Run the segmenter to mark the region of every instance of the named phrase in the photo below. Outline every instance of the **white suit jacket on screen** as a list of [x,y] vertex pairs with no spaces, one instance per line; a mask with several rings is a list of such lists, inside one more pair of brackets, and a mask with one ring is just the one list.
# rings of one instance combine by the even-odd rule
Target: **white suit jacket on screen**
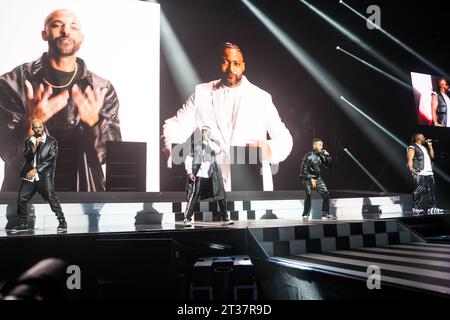
[[[263,161],[262,170],[264,191],[273,191],[273,185],[272,174],[270,164],[276,164],[286,159],[292,150],[293,142],[292,137],[289,131],[281,120],[270,94],[249,82],[244,76],[240,86],[241,94],[239,105],[233,115],[225,120],[221,111],[222,106],[219,89],[221,85],[220,80],[213,81],[197,85],[194,92],[174,117],[166,120],[163,127],[163,134],[166,145],[184,143],[198,127],[200,131],[203,125],[211,126],[211,133],[213,138],[219,140],[224,152],[220,154],[217,159],[221,166],[226,191],[231,191],[230,167],[227,160],[231,146],[245,146],[253,141],[258,140],[266,141],[271,149],[271,158]],[[268,134],[271,139],[266,139]],[[234,127],[229,123],[234,123]]]

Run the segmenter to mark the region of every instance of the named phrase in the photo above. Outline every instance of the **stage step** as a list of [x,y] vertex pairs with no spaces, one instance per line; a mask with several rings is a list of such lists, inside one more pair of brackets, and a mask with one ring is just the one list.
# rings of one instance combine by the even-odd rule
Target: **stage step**
[[[339,284],[344,277],[356,279],[351,285],[362,294],[370,295],[366,285],[369,270],[376,269],[381,272],[381,288],[388,286],[397,294],[434,294],[450,296],[450,245],[428,243],[398,220],[388,220],[343,222],[339,221],[289,227],[260,228],[250,229],[251,241],[259,245],[260,251],[255,251],[277,274],[279,270],[285,269],[292,270],[288,286],[294,286],[295,294],[288,298],[296,297],[311,298],[310,293],[315,292],[312,298],[320,298],[320,291],[335,291],[327,287],[331,283]],[[271,283],[265,284],[269,299],[273,299],[282,294],[283,281],[287,280],[281,277],[280,284]],[[311,278],[315,278],[316,290],[305,292]],[[285,277],[286,271],[280,271]]]
[[424,240],[412,232],[397,220],[377,220],[379,221],[345,222],[324,222],[318,221],[308,225],[301,225],[293,227],[280,227],[270,228],[250,229],[250,232],[266,253],[268,257],[279,256],[291,256],[309,253],[319,253],[327,251],[353,249],[357,249],[365,247],[384,246],[391,244],[405,244],[413,242],[424,242]]
[[431,294],[450,297],[450,245],[439,245],[424,243],[410,243],[406,244],[395,244],[378,247],[329,251],[296,255],[288,257],[274,257],[270,259],[275,263],[289,264],[292,268],[311,268],[317,271],[335,274],[340,276],[358,278],[362,281],[361,286],[366,285],[369,270],[378,269],[380,273],[380,285],[381,291],[389,285],[420,292],[424,295]]

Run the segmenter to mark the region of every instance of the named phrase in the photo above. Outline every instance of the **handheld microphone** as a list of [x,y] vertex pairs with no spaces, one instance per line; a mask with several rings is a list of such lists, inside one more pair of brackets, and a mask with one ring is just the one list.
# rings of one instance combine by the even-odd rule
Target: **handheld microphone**
[[44,134],[42,132],[38,132],[35,134],[39,137],[40,137]]

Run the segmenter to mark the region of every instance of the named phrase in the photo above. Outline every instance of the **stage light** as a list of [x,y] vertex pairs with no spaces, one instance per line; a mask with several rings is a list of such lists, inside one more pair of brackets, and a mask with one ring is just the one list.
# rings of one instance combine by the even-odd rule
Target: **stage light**
[[369,172],[355,156],[346,148],[342,149],[348,154],[351,159],[356,163],[371,180],[384,192],[387,192],[386,188],[384,188],[382,184]]
[[381,74],[400,85],[407,89],[412,90],[412,86],[408,84],[388,73],[375,66],[364,60],[347,51],[343,49],[338,46],[339,47],[336,47],[337,50],[346,54],[349,56],[365,65]]
[[241,0],[247,7],[285,48],[310,74],[321,86],[324,91],[338,104],[347,115],[382,153],[398,171],[405,180],[409,179],[409,175],[405,169],[404,163],[401,159],[405,158],[404,149],[400,149],[397,145],[391,143],[387,137],[380,135],[377,129],[384,128],[367,115],[362,117],[366,113],[361,113],[359,108],[350,108],[342,99],[343,96],[351,96],[340,83],[289,36],[259,9],[248,0]]
[[377,122],[371,117],[364,112],[353,104],[343,96],[341,96],[340,99],[347,103],[347,104],[359,113],[365,118],[386,134],[400,145],[405,148],[408,146],[388,130],[381,125]]
[[[179,94],[183,99],[188,97],[193,92],[195,85],[201,82],[199,77],[195,69],[182,45],[177,36],[165,14],[161,11],[160,17],[161,29],[161,38],[163,53],[167,61],[168,67],[177,88]],[[149,2],[158,3],[156,0],[148,0]]]
[[[390,33],[385,30],[380,26],[376,26],[377,31],[378,30],[387,37],[408,52],[432,69],[442,75],[449,76],[441,68],[437,66],[421,55],[413,49],[401,41]],[[365,21],[369,21],[372,25],[373,23],[369,20],[362,14],[343,1],[341,0],[338,2],[343,5],[347,8]]]
[[376,50],[370,46],[360,38],[352,32],[323,12],[316,7],[304,0],[298,0],[305,5],[320,17],[330,24],[337,30],[343,34],[353,42],[365,50],[374,57],[403,79],[405,81],[409,81],[409,75],[404,72],[399,68],[392,62]]
[[[341,96],[341,100],[345,102],[350,106],[373,124],[399,145],[405,150],[406,149],[408,145],[401,141],[401,140],[388,130],[382,126],[372,118],[357,107],[343,96]],[[450,177],[441,169],[437,166],[435,164],[434,168],[434,172],[435,171],[437,175],[444,179],[447,183],[450,183]],[[406,172],[405,168],[403,171]]]

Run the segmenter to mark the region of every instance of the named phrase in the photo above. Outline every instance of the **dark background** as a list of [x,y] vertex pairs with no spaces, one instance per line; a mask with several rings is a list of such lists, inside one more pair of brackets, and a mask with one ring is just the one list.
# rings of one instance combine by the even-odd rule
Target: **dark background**
[[[282,163],[278,174],[274,176],[275,190],[300,189],[298,174],[302,157],[310,148],[310,139],[316,136],[324,138],[326,148],[335,158],[334,167],[325,174],[330,189],[378,190],[376,186],[342,150],[346,146],[360,161],[390,192],[410,192],[404,149],[397,145],[374,146],[356,124],[326,92],[247,8],[240,0],[162,0],[161,9],[165,14],[203,82],[207,82],[218,78],[219,67],[215,61],[218,44],[228,41],[238,44],[243,51],[246,63],[246,75],[250,81],[270,93],[282,119],[292,134],[294,141],[294,148],[287,160]],[[330,25],[299,1],[291,0],[252,0],[253,4],[261,10],[302,47],[349,92],[360,108],[407,144],[412,133],[419,131],[439,140],[435,147],[437,154],[436,164],[449,174],[448,148],[450,144],[450,129],[418,127],[414,103],[413,92],[399,85],[335,49],[337,45],[382,69],[392,74],[390,70]],[[363,14],[369,5],[375,4],[381,7],[381,26],[445,71],[449,71],[449,39],[448,30],[449,5],[441,1],[380,1],[346,0],[348,4]],[[334,0],[310,0],[309,2],[346,27],[390,60],[407,75],[412,71],[432,74],[436,73],[378,31],[368,29],[362,19]],[[187,98],[178,93],[164,56],[165,47],[161,47],[161,123],[174,114]],[[168,177],[174,173],[165,168],[162,160],[161,171],[161,190],[183,190],[185,185],[174,185]],[[449,184],[437,176],[437,182],[441,197],[448,192]],[[395,151],[401,166],[400,170],[387,155]],[[385,139],[385,135],[379,129],[376,134]]]

